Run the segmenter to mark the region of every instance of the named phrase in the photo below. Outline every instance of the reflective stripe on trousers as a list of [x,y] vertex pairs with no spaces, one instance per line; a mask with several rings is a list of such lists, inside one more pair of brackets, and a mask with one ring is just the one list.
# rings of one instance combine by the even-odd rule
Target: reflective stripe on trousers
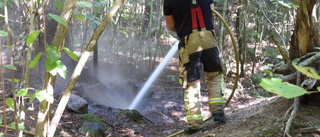
[[184,92],[184,103],[186,111],[186,115],[187,119],[188,127],[194,129],[201,128],[202,126],[203,121],[201,100],[200,96],[200,80],[196,80],[198,81],[191,82],[187,84],[187,87]]
[[[201,128],[203,123],[202,108],[201,102],[200,87],[200,81],[201,63],[205,73],[206,81],[208,92],[209,99],[216,98],[220,98],[222,102],[221,85],[221,75],[222,70],[221,65],[219,59],[219,52],[216,41],[211,31],[204,30],[200,32],[189,34],[189,39],[184,41],[179,44],[179,70],[181,79],[180,80],[184,90],[184,101],[186,112],[187,119],[187,123],[189,128],[194,129]],[[219,102],[209,104],[210,108],[210,112],[215,113],[223,111],[224,103]]]
[[188,121],[193,120],[203,120],[203,118],[202,114],[197,114],[193,115],[188,115],[186,116]]
[[223,112],[223,110],[225,106],[225,99],[223,98],[221,84],[222,80],[222,76],[220,72],[205,72],[206,79],[206,83],[208,92],[209,100],[209,104],[210,112],[213,113],[219,113]]
[[221,103],[225,103],[225,102],[224,98],[210,98],[209,100],[209,104]]

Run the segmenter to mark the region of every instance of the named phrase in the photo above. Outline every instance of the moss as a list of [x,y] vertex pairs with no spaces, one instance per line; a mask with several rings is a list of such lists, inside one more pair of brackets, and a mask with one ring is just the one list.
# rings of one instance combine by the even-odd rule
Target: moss
[[143,121],[143,116],[136,110],[129,110],[128,112],[127,110],[126,116],[136,122],[140,122]]
[[83,115],[78,115],[80,116],[78,117],[86,122],[96,122],[102,124],[102,120],[97,116],[94,114],[81,114]]

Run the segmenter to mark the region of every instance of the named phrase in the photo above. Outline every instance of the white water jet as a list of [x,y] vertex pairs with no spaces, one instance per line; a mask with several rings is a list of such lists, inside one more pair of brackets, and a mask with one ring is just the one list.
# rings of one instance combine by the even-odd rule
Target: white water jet
[[147,92],[150,87],[162,71],[169,61],[171,59],[178,49],[178,47],[179,41],[177,41],[172,47],[163,60],[158,66],[152,74],[148,79],[147,81],[142,88],[138,93],[132,102],[128,109],[132,110],[133,109],[137,106],[139,102]]

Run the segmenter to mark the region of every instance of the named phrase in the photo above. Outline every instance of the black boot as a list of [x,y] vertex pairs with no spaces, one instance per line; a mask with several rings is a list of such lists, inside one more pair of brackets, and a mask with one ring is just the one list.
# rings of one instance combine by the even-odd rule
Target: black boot
[[214,118],[214,121],[218,121],[222,122],[226,121],[226,117],[224,113],[222,112],[220,113],[214,113],[212,114]]
[[200,131],[200,132],[204,130],[201,128],[195,129],[188,128],[184,129],[184,131],[185,133],[190,135],[196,133]]

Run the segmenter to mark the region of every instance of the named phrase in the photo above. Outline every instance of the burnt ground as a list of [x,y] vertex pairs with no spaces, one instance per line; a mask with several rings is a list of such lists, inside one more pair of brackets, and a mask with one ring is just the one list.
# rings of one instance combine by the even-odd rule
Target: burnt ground
[[[97,102],[87,98],[89,102],[89,113],[95,114],[102,120],[106,136],[115,137],[159,137],[168,136],[184,129],[186,126],[185,112],[183,104],[183,94],[182,90],[175,80],[170,76],[177,73],[168,67],[153,85],[149,92],[139,104],[137,110],[148,120],[136,121],[125,115],[126,110],[112,107]],[[225,109],[227,119],[226,123],[215,123],[212,119],[204,124],[205,131],[191,135],[197,137],[207,137],[211,136],[218,137],[274,137],[283,136],[283,127],[288,118],[283,116],[293,103],[293,100],[286,99],[261,90],[260,87],[252,88],[252,78],[248,77],[240,80],[239,86],[235,95],[232,100]],[[311,102],[307,105],[301,104],[296,117],[291,128],[290,134],[296,137],[316,137],[320,136],[320,104]],[[81,114],[77,114],[71,111],[65,110],[62,118],[56,132],[56,137],[82,137],[86,136],[79,131],[84,121],[80,118]],[[37,113],[38,104],[36,101],[33,105],[36,110],[27,112],[26,129],[34,133]],[[205,103],[207,99],[206,95],[205,88],[202,88],[204,117],[209,117],[208,105]],[[226,97],[229,97],[231,90],[233,86],[232,77],[226,77]],[[12,111],[7,111],[11,123],[13,114]],[[59,101],[58,100],[51,106],[54,111]],[[14,136],[14,131],[8,131],[7,136]],[[192,136],[190,135],[181,134],[177,136]],[[3,112],[1,104],[1,115]]]
[[[99,116],[102,120],[106,129],[105,134],[111,137],[120,137],[124,136],[131,137],[158,137],[167,136],[180,131],[186,127],[184,107],[183,106],[183,93],[179,86],[171,82],[163,81],[160,78],[143,100],[139,104],[138,110],[144,117],[153,122],[145,121],[135,121],[123,114],[125,110],[112,108],[107,106],[91,103],[91,108],[89,113],[93,113]],[[287,120],[284,116],[289,107],[292,105],[293,101],[277,96],[269,95],[269,97],[259,97],[249,96],[250,87],[246,93],[236,93],[234,98],[225,110],[227,117],[227,122],[223,124],[215,123],[212,119],[203,125],[206,131],[191,135],[197,137],[205,137],[209,136],[222,137],[272,137],[283,136],[283,129],[284,125]],[[320,136],[319,128],[308,131],[303,129],[320,126],[320,104],[316,104],[310,103],[309,105],[301,104],[297,115],[291,129],[291,135],[295,136],[312,137]],[[63,119],[56,134],[62,136],[85,136],[79,135],[77,130],[81,126],[82,122],[76,114],[66,111]],[[207,100],[205,90],[202,91],[204,105],[203,106],[204,116],[209,117],[210,115],[206,101]],[[231,92],[232,84],[229,82],[227,85],[227,96]],[[192,136],[190,135],[181,134],[177,136]]]

